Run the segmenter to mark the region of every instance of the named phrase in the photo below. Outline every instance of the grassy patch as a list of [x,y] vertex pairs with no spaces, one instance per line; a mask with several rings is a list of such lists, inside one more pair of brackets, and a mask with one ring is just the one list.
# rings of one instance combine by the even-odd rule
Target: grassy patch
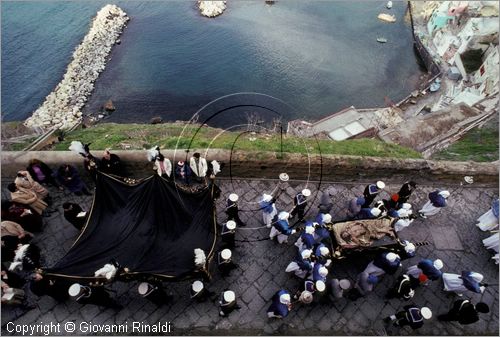
[[245,131],[237,132],[226,132],[220,129],[208,127],[200,127],[191,125],[173,124],[150,125],[144,124],[121,124],[105,123],[92,128],[76,130],[66,135],[65,140],[55,146],[55,150],[67,150],[72,140],[78,140],[84,143],[92,143],[91,149],[98,150],[108,147],[115,149],[145,149],[157,145],[164,149],[187,148],[210,149],[223,149],[241,151],[266,151],[294,153],[317,153],[385,157],[408,158],[421,158],[420,154],[410,149],[376,140],[366,139],[339,141],[307,139],[284,136],[282,140],[279,134],[271,134],[253,133]]
[[482,63],[483,63],[482,58],[483,51],[480,49],[471,49],[461,54],[461,59],[466,72],[469,74],[479,69]]
[[433,155],[431,159],[441,160],[464,161],[489,162],[499,160],[499,150],[498,117],[488,122],[489,123],[481,128],[476,128],[466,133],[464,137],[447,148]]
[[22,150],[38,138],[38,136],[31,130],[24,127],[23,122],[19,121],[15,121],[11,122],[2,122],[1,126],[2,146],[2,150],[9,151],[17,151]]
[[10,144],[4,143],[2,145],[4,150],[11,151],[21,151],[24,149],[38,138],[38,136],[34,136],[36,137],[26,138],[28,139],[21,141],[23,142],[15,143],[8,143]]

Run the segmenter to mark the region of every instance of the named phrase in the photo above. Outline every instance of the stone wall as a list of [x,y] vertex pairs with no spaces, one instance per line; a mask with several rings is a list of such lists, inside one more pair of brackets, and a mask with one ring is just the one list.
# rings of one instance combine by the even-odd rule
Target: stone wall
[[[459,185],[464,182],[464,176],[474,176],[474,186],[482,185],[487,186],[498,186],[498,162],[490,163],[432,161],[420,159],[404,159],[327,155],[314,155],[309,157],[298,154],[284,154],[284,158],[280,158],[273,152],[232,152],[225,150],[210,150],[206,157],[208,161],[215,159],[226,164],[219,176],[223,178],[234,177],[244,178],[277,179],[280,172],[287,172],[292,180],[355,182],[372,181],[378,179],[396,183],[410,179],[421,182]],[[5,179],[13,178],[18,170],[26,167],[30,159],[37,158],[43,161],[53,168],[63,163],[70,163],[81,169],[83,160],[81,156],[69,151],[34,151],[30,152],[2,152],[2,169],[1,176]],[[147,161],[145,151],[114,151],[122,160],[129,175],[139,178],[146,177],[153,173],[152,168],[153,164]],[[173,162],[186,159],[186,152],[182,150],[176,151],[163,149],[162,153]],[[101,151],[94,151],[94,156],[101,158]]]

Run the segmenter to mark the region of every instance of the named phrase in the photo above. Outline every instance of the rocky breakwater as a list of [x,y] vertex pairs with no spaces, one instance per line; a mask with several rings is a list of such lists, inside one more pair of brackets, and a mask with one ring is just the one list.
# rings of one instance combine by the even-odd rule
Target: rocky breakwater
[[222,14],[226,8],[226,1],[198,1],[198,5],[201,15],[208,17],[215,17]]
[[117,41],[129,18],[125,12],[115,5],[105,5],[97,14],[88,33],[74,51],[72,60],[68,67],[62,80],[46,98],[42,105],[24,122],[25,126],[32,128],[41,128],[46,130],[54,127],[64,129],[70,128],[81,120],[82,116],[81,110],[94,87],[94,83],[101,72],[105,69],[107,58],[113,46]]

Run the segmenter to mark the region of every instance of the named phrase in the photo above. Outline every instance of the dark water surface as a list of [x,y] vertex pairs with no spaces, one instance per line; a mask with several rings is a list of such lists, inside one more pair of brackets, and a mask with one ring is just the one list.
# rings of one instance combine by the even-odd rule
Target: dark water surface
[[[116,122],[148,121],[152,116],[162,116],[165,120],[188,119],[201,107],[218,97],[239,92],[258,92],[278,98],[293,108],[261,96],[251,99],[255,105],[271,106],[287,120],[298,118],[313,120],[351,105],[361,108],[384,105],[384,96],[396,102],[413,90],[421,73],[413,53],[410,25],[404,21],[406,2],[395,2],[392,10],[385,9],[385,1],[348,2],[328,1],[279,1],[271,7],[260,1],[244,1],[230,2],[224,14],[215,19],[200,17],[194,1],[142,2],[115,2],[132,18],[121,37],[122,43],[114,48],[111,61],[96,83],[96,88],[86,107],[87,112],[96,112],[107,99],[112,99],[118,109],[109,120]],[[93,16],[106,2],[2,2],[2,119],[7,120],[21,120],[29,116],[60,81],[74,49],[86,34]],[[240,119],[251,107],[222,113],[212,124],[226,125]],[[395,24],[380,22],[376,16],[381,12],[392,12],[398,18]],[[242,103],[241,97],[233,97],[230,103],[226,101],[220,106]],[[386,37],[389,43],[381,44],[375,41],[380,36]]]

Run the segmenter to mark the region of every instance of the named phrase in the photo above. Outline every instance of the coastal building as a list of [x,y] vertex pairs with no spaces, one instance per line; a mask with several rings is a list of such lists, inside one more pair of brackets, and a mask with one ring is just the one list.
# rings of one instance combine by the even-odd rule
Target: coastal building
[[432,105],[431,111],[435,112],[450,105],[455,104],[465,103],[471,106],[493,95],[498,95],[498,85],[494,88],[494,84],[498,82],[498,61],[499,5],[498,1],[431,1],[426,3],[412,2],[412,7],[416,8],[415,29],[417,36],[433,59],[442,69],[442,73],[447,75],[443,78],[443,89],[440,99]]
[[293,120],[288,123],[287,133],[303,137],[311,137],[319,135],[324,135],[333,140],[339,141],[348,139],[359,138],[373,137],[381,130],[398,124],[403,121],[396,108],[356,109],[353,105],[336,113],[325,117],[313,123],[301,120]]
[[498,46],[490,44],[482,56],[483,61],[478,70],[469,75],[467,81],[461,80],[455,85],[450,87],[446,95],[453,98],[451,103],[456,104],[465,103],[471,106],[484,99],[489,96],[498,95],[499,89],[498,87],[500,74],[499,73],[499,59]]
[[484,62],[476,73],[473,77],[473,83],[480,84],[479,88],[480,92],[486,96],[491,95],[498,92],[499,75],[499,57],[498,46],[491,44],[484,54]]
[[409,146],[423,153],[426,157],[458,140],[465,132],[484,123],[497,111],[499,91],[498,87],[499,73],[498,34],[499,30],[498,13],[498,1],[450,1],[440,2],[434,1],[423,4],[411,2],[418,9],[415,30],[427,51],[442,68],[441,88],[437,99],[430,105],[431,109],[423,110],[406,120],[404,124],[382,131],[377,135],[383,140]]
[[447,25],[456,17],[448,13],[451,3],[445,1],[440,4],[433,12],[430,17],[427,24],[427,28],[428,34],[432,36],[434,32],[447,26]]
[[451,105],[438,111],[430,113],[421,113],[392,128],[381,131],[378,135],[379,138],[389,143],[394,143],[415,149],[420,152],[427,158],[434,153],[448,146],[460,138],[464,133],[486,121],[492,116],[492,110],[486,109],[477,105],[473,106],[462,103],[456,105]]
[[[419,3],[419,9],[417,17],[421,18],[424,22],[428,22],[430,18],[436,9],[441,5],[439,1],[424,1],[426,2]],[[411,4],[415,7],[415,3]]]
[[[457,37],[460,42],[457,52],[462,53],[474,45],[482,42],[489,37],[494,37],[498,38],[498,33],[499,27],[498,16],[496,17],[484,17],[470,18],[465,24],[461,30],[457,33]],[[495,39],[491,39],[492,42]]]
[[[459,19],[449,21],[443,25],[428,34],[432,36],[432,43],[437,54],[445,61],[451,64],[454,62],[454,57],[456,53],[461,54],[473,46],[486,41],[493,41],[498,34],[498,17],[490,16],[484,17],[478,12],[468,12],[468,7],[464,7],[460,13],[454,12],[457,14],[453,18],[460,15]],[[470,17],[470,15],[479,15],[479,17]],[[490,10],[489,14],[493,13]]]
[[498,17],[498,4],[490,1],[430,1],[414,5],[418,14],[415,19],[417,23],[414,27],[417,42],[427,57],[429,63],[438,64],[441,69],[431,74],[440,77],[433,82],[439,82],[440,91],[430,92],[428,86],[413,93],[396,105],[387,108],[357,109],[352,106],[315,122],[295,120],[288,123],[288,133],[304,137],[323,136],[337,141],[355,138],[376,137],[390,143],[395,143],[412,148],[428,156],[458,140],[464,133],[486,121],[495,113],[498,104],[499,64],[498,39],[499,26]]
[[[447,88],[441,97],[432,107],[432,111],[437,111],[451,104],[465,103],[471,106],[492,95],[498,95],[499,62],[498,57],[498,34],[499,30],[498,11],[498,2],[490,1],[452,1],[432,5],[433,11],[427,24],[428,36],[423,38],[432,54],[445,69],[451,80],[445,87]],[[458,77],[457,71],[461,74]]]

